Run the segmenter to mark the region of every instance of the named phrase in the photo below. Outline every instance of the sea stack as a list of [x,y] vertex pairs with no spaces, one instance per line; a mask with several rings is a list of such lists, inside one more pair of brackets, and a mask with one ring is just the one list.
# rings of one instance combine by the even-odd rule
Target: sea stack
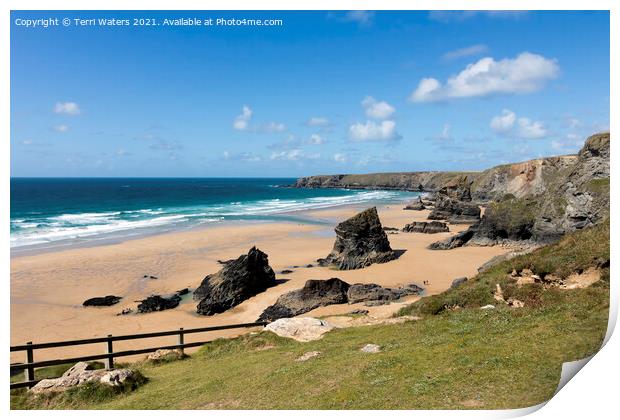
[[376,207],[372,207],[338,224],[335,230],[337,237],[332,251],[326,258],[318,261],[323,265],[332,265],[341,270],[351,270],[365,267],[375,263],[385,263],[396,258],[395,252],[391,249],[388,238],[381,224]]
[[199,287],[194,292],[194,300],[198,300],[197,313],[203,315],[211,315],[223,312],[239,304],[249,298],[264,291],[268,288],[276,285],[275,273],[268,263],[268,255],[253,246],[246,255],[242,255],[235,260],[225,263],[224,267],[217,273],[206,276]]

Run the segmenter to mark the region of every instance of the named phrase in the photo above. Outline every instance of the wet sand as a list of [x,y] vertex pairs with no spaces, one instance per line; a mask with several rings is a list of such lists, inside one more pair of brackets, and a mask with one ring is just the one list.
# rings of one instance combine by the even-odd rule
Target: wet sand
[[[305,268],[330,252],[335,238],[333,226],[362,209],[358,205],[307,212],[309,216],[328,222],[329,226],[307,225],[291,223],[245,223],[207,227],[199,230],[165,234],[127,241],[122,243],[11,258],[11,345],[17,344],[117,335],[249,322],[255,321],[261,312],[283,293],[302,287],[306,280],[338,277],[347,282],[377,283],[387,287],[415,283],[426,288],[426,294],[435,294],[447,289],[455,277],[475,275],[478,267],[491,258],[509,251],[502,247],[467,247],[446,251],[433,251],[426,249],[429,244],[465,229],[466,225],[451,225],[449,233],[428,234],[408,233],[389,234],[392,249],[405,251],[397,260],[353,271],[339,271],[322,267]],[[169,294],[186,287],[195,289],[206,275],[217,271],[222,267],[216,260],[236,258],[254,245],[266,252],[278,279],[287,280],[224,313],[206,317],[195,314],[196,304],[188,294],[176,309],[146,314],[115,315],[125,308],[135,308],[138,300],[153,294]],[[350,305],[335,305],[316,309],[307,314],[313,316],[342,314],[358,308],[368,309],[371,316],[386,317],[417,297],[411,297],[405,301],[377,307],[364,307],[362,303]],[[398,205],[378,207],[383,226],[401,228],[407,223],[426,220],[428,211],[405,211]],[[98,344],[35,351],[35,360],[66,357],[103,352],[104,343]],[[176,336],[153,339],[115,343],[115,350],[176,344]],[[111,307],[86,308],[81,305],[88,297],[110,295],[123,296],[123,301]],[[237,335],[249,331],[245,329],[185,336],[187,342]],[[25,354],[18,352],[11,355],[11,362],[22,361]],[[283,275],[278,273],[284,269],[292,269],[294,273]],[[143,278],[145,274],[158,279]]]

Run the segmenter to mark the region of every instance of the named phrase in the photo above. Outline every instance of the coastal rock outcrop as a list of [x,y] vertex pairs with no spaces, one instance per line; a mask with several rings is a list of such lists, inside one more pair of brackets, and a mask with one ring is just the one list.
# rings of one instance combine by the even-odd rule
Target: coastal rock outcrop
[[198,300],[197,312],[202,315],[211,315],[223,312],[239,304],[245,300],[262,292],[268,288],[276,285],[275,273],[269,265],[267,254],[252,246],[247,255],[242,255],[235,260],[226,263],[222,269],[216,273],[206,276],[199,287],[194,292],[194,300]]
[[375,284],[364,284],[358,283],[351,285],[337,278],[332,278],[328,280],[308,280],[302,288],[287,293],[280,296],[274,305],[267,307],[256,321],[271,321],[282,318],[290,318],[310,311],[319,307],[336,304],[367,302],[373,305],[388,303],[409,295],[417,295],[422,293],[423,289],[414,283],[396,288],[388,288]]
[[375,263],[385,263],[398,257],[391,248],[386,234],[382,227],[376,207],[372,207],[338,224],[335,230],[337,237],[332,252],[324,259],[319,260],[320,264],[326,266],[334,266],[341,270],[348,270],[362,268]]
[[79,385],[91,382],[97,382],[120,391],[126,391],[135,389],[145,380],[140,373],[131,369],[114,369],[110,371],[103,369],[93,369],[92,365],[85,362],[80,362],[67,370],[60,378],[44,379],[38,382],[30,391],[37,394],[66,391]]
[[405,296],[414,295],[418,295],[423,292],[423,288],[413,283],[402,287],[394,288],[389,288],[383,287],[377,284],[370,283],[366,284],[358,283],[350,286],[347,292],[347,299],[350,304],[361,302],[388,302],[398,300]]
[[123,298],[121,297],[112,295],[108,295],[103,297],[94,297],[87,300],[83,302],[83,306],[111,306],[117,304]]
[[402,230],[403,232],[418,233],[435,234],[433,233],[449,232],[449,227],[445,223],[437,221],[425,222],[415,222],[405,225]]
[[282,295],[278,298],[275,304],[266,308],[260,316],[257,321],[271,321],[281,318],[289,318],[309,311],[318,307],[334,304],[347,303],[347,291],[349,288],[349,284],[337,278],[332,278],[327,280],[308,280],[305,284],[303,288],[292,291]]
[[[456,199],[442,192],[438,192],[435,196],[435,205],[428,217],[429,220],[450,220],[455,223],[472,223],[477,222],[480,218],[481,211],[478,205],[470,202],[462,201]],[[451,193],[452,195],[456,195],[458,193]]]
[[147,313],[172,309],[178,306],[182,298],[177,293],[168,297],[157,295],[152,295],[141,301],[140,300],[136,310],[140,313]]
[[418,199],[409,204],[404,207],[404,210],[411,210],[418,211],[423,210],[426,208],[422,200],[421,196],[418,196]]

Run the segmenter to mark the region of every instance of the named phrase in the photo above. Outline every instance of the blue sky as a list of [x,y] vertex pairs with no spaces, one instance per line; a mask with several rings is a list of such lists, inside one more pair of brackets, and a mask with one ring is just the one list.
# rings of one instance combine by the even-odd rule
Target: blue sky
[[[295,176],[328,173],[480,169],[504,163],[577,151],[589,134],[609,128],[609,13],[597,12],[264,12],[13,12],[11,34],[11,175],[18,176]],[[48,17],[115,18],[153,17],[159,20],[180,17],[282,19],[284,25],[273,27],[67,27],[27,28],[16,25],[16,20]]]

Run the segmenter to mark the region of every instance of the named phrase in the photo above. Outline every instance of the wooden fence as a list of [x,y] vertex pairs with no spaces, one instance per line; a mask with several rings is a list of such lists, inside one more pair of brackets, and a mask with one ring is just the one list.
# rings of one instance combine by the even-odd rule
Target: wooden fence
[[[11,364],[11,369],[24,370],[26,381],[9,384],[11,389],[33,386],[41,380],[35,380],[35,368],[87,361],[103,360],[107,370],[114,369],[114,358],[155,352],[159,349],[184,349],[204,345],[210,341],[202,341],[185,343],[185,335],[221,330],[266,326],[266,322],[249,323],[186,329],[181,328],[177,330],[117,336],[110,335],[103,337],[33,344],[29,342],[24,345],[10,346],[10,352],[25,351],[26,355],[24,363]],[[105,343],[105,353],[86,356],[35,362],[33,350],[91,344],[95,343]],[[177,336],[177,344],[132,350],[114,351],[113,346],[114,341],[121,341],[161,337],[166,336]]]

